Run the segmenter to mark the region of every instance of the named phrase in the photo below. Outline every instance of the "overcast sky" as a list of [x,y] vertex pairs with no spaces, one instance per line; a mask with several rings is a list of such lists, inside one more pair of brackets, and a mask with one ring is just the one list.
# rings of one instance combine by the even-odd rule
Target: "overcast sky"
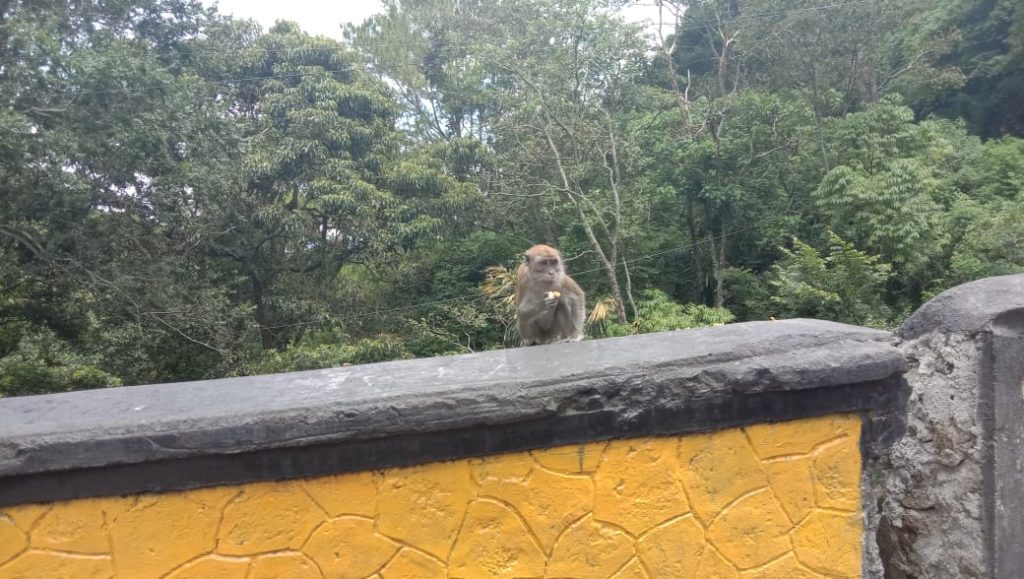
[[[254,19],[267,28],[279,19],[296,21],[306,32],[340,38],[340,24],[351,22],[358,23],[379,10],[380,4],[375,0],[202,0],[207,5],[217,4],[221,13],[232,14],[237,17]],[[644,0],[627,9],[625,14],[628,19],[638,21],[647,19],[653,22],[657,17],[657,10],[652,6],[653,0]]]

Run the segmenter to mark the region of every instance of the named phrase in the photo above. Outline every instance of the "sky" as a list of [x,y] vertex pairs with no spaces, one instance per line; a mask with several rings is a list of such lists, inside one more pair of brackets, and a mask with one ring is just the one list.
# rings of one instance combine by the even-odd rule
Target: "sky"
[[[296,21],[305,31],[315,35],[323,35],[341,39],[340,27],[341,23],[358,23],[379,10],[380,4],[375,0],[203,0],[204,4],[209,5],[217,4],[222,14],[231,14],[240,18],[248,18],[258,21],[265,29],[280,19]],[[653,0],[645,0],[631,5],[624,13],[628,20],[656,22],[657,17],[657,9],[653,7]]]

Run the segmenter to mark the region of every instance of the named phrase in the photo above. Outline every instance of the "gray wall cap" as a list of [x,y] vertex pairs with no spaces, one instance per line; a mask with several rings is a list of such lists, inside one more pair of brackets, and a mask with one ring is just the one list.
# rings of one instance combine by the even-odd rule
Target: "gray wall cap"
[[[906,363],[889,333],[813,319],[735,324],[722,327],[292,373],[0,399],[0,504],[65,496],[125,492],[190,487],[234,481],[305,476],[636,435],[706,431],[748,423],[850,411],[867,411],[893,404]],[[172,465],[189,461],[192,474],[179,474]],[[126,469],[132,465],[153,465],[152,474]],[[83,472],[108,469],[90,480]]]
[[1019,274],[987,278],[959,285],[940,294],[917,310],[903,325],[900,330],[900,336],[905,339],[914,339],[931,332],[972,334],[990,329],[990,325],[1001,315],[1013,310],[1024,309],[1024,274]]

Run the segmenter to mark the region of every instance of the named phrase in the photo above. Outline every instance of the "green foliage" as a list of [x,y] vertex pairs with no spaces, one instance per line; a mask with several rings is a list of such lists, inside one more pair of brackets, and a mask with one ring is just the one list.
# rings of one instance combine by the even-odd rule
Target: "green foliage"
[[705,327],[718,326],[734,321],[735,317],[726,309],[691,303],[681,304],[675,302],[665,293],[656,289],[644,290],[641,299],[636,302],[641,316],[629,324],[621,324],[610,320],[603,329],[606,336],[620,336]]
[[251,43],[253,58],[242,60],[233,73],[245,78],[267,79],[254,88],[243,83],[231,96],[234,108],[246,112],[240,120],[252,143],[244,158],[244,190],[218,199],[212,243],[246,279],[263,349],[283,349],[294,334],[295,322],[329,315],[330,307],[322,298],[331,291],[343,266],[350,262],[370,262],[443,239],[459,230],[458,217],[469,217],[480,190],[447,174],[442,159],[419,149],[403,149],[403,136],[395,127],[398,111],[385,85],[361,71],[352,53],[333,40],[305,35],[293,24],[281,23]]
[[959,187],[969,194],[970,198],[984,204],[1001,202],[1005,200],[1019,199],[1024,193],[1024,139],[1006,137],[987,142],[974,153],[969,163],[964,165],[959,175]]
[[688,284],[698,285],[676,296],[684,299],[725,303],[724,284],[728,266],[751,268],[761,267],[775,257],[777,246],[785,236],[803,228],[805,220],[793,208],[807,204],[809,188],[820,179],[822,172],[815,142],[813,111],[807,102],[796,95],[781,95],[752,90],[718,99],[696,102],[690,107],[691,119],[698,118],[707,124],[727,112],[729,120],[713,129],[701,128],[693,139],[681,139],[678,133],[685,121],[676,110],[661,116],[657,130],[650,133],[655,181],[671,199],[665,215],[669,223],[658,223],[659,227],[684,225],[682,235],[696,245],[689,256]]
[[907,285],[920,288],[928,284],[935,262],[946,252],[951,240],[949,228],[949,210],[961,195],[955,188],[958,149],[955,145],[964,138],[962,126],[914,124],[912,111],[900,104],[897,99],[886,98],[861,113],[852,114],[834,122],[831,128],[844,163],[834,167],[824,178],[814,194],[816,203],[838,234],[893,265],[899,278]]
[[1021,136],[1024,132],[1024,105],[1019,97],[1024,89],[1024,8],[1015,0],[948,0],[936,4],[931,12],[933,20],[958,40],[942,56],[941,61],[957,70],[964,79],[962,83],[917,96],[917,107],[925,112],[966,119],[974,132],[988,138],[1010,134]]
[[726,296],[726,305],[730,311],[734,312],[737,319],[745,321],[754,320],[766,320],[774,315],[775,309],[772,303],[773,289],[767,282],[766,277],[748,269],[738,268],[729,268],[725,273],[724,280]]
[[775,290],[771,300],[779,318],[803,317],[826,319],[855,324],[883,327],[892,318],[892,312],[883,301],[885,284],[891,274],[891,265],[881,262],[880,258],[858,250],[852,245],[830,232],[828,253],[824,256],[813,247],[797,239],[793,240],[794,250],[783,249],[784,257],[773,267],[768,283]]
[[432,277],[433,297],[445,299],[470,296],[476,293],[479,286],[485,282],[488,267],[496,264],[515,263],[523,248],[511,238],[489,231],[472,232],[464,239],[449,244],[444,247],[436,263]]
[[410,349],[416,357],[466,353],[514,345],[516,339],[514,327],[514,311],[510,304],[499,300],[477,300],[454,304],[442,304],[432,309],[424,316],[408,320],[405,335]]
[[95,367],[95,360],[90,360],[76,353],[70,345],[49,331],[30,331],[22,334],[15,350],[0,358],[0,397],[101,388],[122,385],[121,379]]
[[102,388],[122,385],[120,379],[92,366],[51,366],[35,361],[12,358],[0,359],[0,397],[50,393]]
[[243,374],[259,374],[318,369],[386,361],[413,357],[405,348],[403,340],[398,337],[383,335],[372,339],[347,340],[342,336],[333,336],[337,341],[312,341],[295,345],[283,351],[270,350],[262,352],[256,360],[245,365]]
[[310,36],[288,21],[263,31],[255,23],[225,18],[194,0],[77,3],[13,0],[0,3],[0,344],[0,396],[332,366],[515,346],[514,313],[509,302],[517,256],[533,242],[556,244],[589,297],[588,336],[625,335],[782,316],[809,316],[877,326],[891,325],[938,291],[979,277],[1024,271],[1024,106],[1024,12],[1014,0],[889,0],[824,6],[811,0],[665,0],[666,12],[682,15],[663,46],[617,16],[624,0],[384,0],[384,12],[346,30],[344,42]]
[[991,276],[1024,273],[1024,209],[1021,198],[994,204],[989,211],[979,211],[980,215],[972,220],[966,233],[956,248],[951,259],[950,276],[943,285],[948,286]]

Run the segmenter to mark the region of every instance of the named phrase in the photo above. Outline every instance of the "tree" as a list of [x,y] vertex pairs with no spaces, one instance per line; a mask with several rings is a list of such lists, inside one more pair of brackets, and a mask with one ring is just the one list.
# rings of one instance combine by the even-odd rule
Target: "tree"
[[476,187],[451,178],[437,160],[407,148],[395,126],[399,112],[384,85],[363,72],[349,51],[333,40],[305,35],[293,24],[281,23],[246,46],[246,57],[232,73],[243,80],[231,83],[221,97],[229,102],[232,116],[241,124],[248,146],[243,160],[244,174],[235,191],[207,200],[209,231],[217,232],[207,239],[211,253],[230,262],[245,279],[263,349],[281,349],[305,330],[302,320],[330,319],[331,307],[324,299],[345,264],[377,259],[442,237],[479,195]]
[[940,287],[947,287],[990,276],[1024,273],[1024,231],[1021,227],[1024,211],[1020,200],[995,204],[986,214],[973,219],[962,240],[957,246],[951,259],[950,275]]
[[600,317],[592,316],[592,323],[598,327],[596,333],[600,336],[620,336],[705,327],[720,326],[735,320],[735,316],[727,309],[709,307],[702,304],[680,304],[675,302],[665,293],[656,289],[648,289],[643,292],[638,302],[639,315],[631,324],[611,323]]
[[[740,17],[740,3],[723,0],[694,1],[657,0],[660,16],[670,16],[676,30],[669,40],[661,38],[663,62],[666,68],[665,75],[678,107],[681,134],[699,142],[703,137],[710,140],[703,148],[710,181],[700,179],[702,191],[714,190],[719,198],[732,188],[725,182],[727,170],[724,165],[722,136],[733,104],[745,81],[743,61],[735,45],[743,27]],[[714,285],[712,293],[714,306],[721,307],[724,303],[723,279],[726,268],[729,234],[726,230],[728,218],[715,211],[711,204],[704,202],[702,206],[705,214],[705,233],[702,240],[710,259]],[[691,196],[687,201],[687,221],[692,239],[696,241],[697,229],[693,212],[696,204]],[[693,72],[699,73],[695,82]],[[679,78],[685,74],[685,82]]]
[[[610,12],[618,3],[595,0],[519,0],[500,4],[456,3],[439,0],[423,0],[409,3],[389,3],[387,14],[350,30],[354,45],[362,50],[420,106],[412,106],[416,134],[443,139],[473,136],[493,152],[498,169],[480,182],[493,196],[494,214],[531,216],[529,238],[553,244],[563,238],[563,249],[573,243],[550,216],[571,219],[582,238],[582,248],[593,254],[625,321],[627,301],[631,301],[628,266],[623,263],[628,180],[622,114],[634,105],[632,90],[643,63],[643,44],[637,30],[624,24]],[[390,42],[405,42],[396,50]],[[460,21],[458,29],[448,23]]]
[[424,0],[382,0],[383,10],[360,25],[349,24],[346,30],[346,38],[353,48],[366,59],[372,71],[395,87],[397,95],[404,106],[409,128],[418,139],[450,141],[465,139],[487,140],[495,104],[492,92],[495,76],[477,51],[481,45],[492,41],[487,32],[494,27],[480,24],[494,18],[495,7],[482,1]]
[[866,254],[830,232],[828,253],[824,256],[811,246],[793,238],[793,250],[783,249],[784,257],[773,267],[768,283],[776,290],[771,302],[780,317],[807,317],[833,320],[855,324],[886,327],[893,314],[884,302],[884,287],[892,266],[881,262],[879,257]]
[[522,2],[502,20],[514,22],[519,34],[492,52],[492,60],[516,90],[503,101],[510,113],[496,129],[506,136],[499,153],[518,169],[528,169],[517,181],[534,180],[537,195],[554,196],[567,206],[604,275],[620,322],[625,323],[627,303],[636,316],[626,245],[631,197],[635,192],[628,169],[632,163],[628,156],[636,150],[624,123],[637,103],[643,46],[636,31],[606,11],[609,6],[599,1],[552,3],[543,22],[532,19],[534,3]]
[[204,147],[225,133],[216,104],[205,99],[206,87],[193,73],[185,72],[190,43],[214,16],[197,2],[178,0],[149,0],[128,5],[115,3],[3,2],[0,6],[0,100],[0,191],[0,287],[16,287],[17,298],[4,304],[4,328],[14,326],[25,343],[15,347],[22,359],[40,343],[63,349],[67,355],[34,357],[51,370],[75,360],[91,361],[127,381],[148,381],[189,368],[204,373],[210,350],[183,325],[180,311],[202,312],[203,303],[193,309],[188,284],[198,284],[210,289],[203,297],[223,294],[215,285],[199,282],[210,272],[196,268],[190,240],[178,236],[182,222],[167,209],[187,204],[192,191],[219,180],[212,161],[223,147]]
[[[943,87],[939,90],[915,94],[911,101],[922,117],[932,113],[950,117],[963,117],[974,132],[985,137],[996,137],[1002,135],[1024,136],[1024,107],[1018,97],[1024,89],[1024,9],[1015,0],[950,0],[939,3],[934,9],[932,30],[944,28],[957,41],[938,57],[940,63],[957,71],[961,76],[962,82]],[[930,30],[920,30],[922,37]]]
[[958,187],[967,193],[956,206],[953,215],[956,225],[953,229],[958,232],[950,256],[949,275],[935,282],[932,294],[954,285],[989,276],[1024,272],[1024,255],[1021,251],[1024,232],[1020,226],[1024,199],[1024,140],[1007,137],[976,147],[976,151],[958,174]]
[[960,139],[963,128],[940,123],[914,124],[912,111],[892,97],[886,97],[863,112],[852,114],[830,126],[835,149],[845,161],[827,174],[814,194],[817,205],[837,233],[894,266],[896,275],[911,301],[918,300],[922,292],[942,270],[940,264],[952,240],[949,225],[950,210],[961,196],[955,185],[955,177],[961,163],[957,156],[964,152],[952,143]]
[[[772,95],[752,90],[730,97],[729,114],[719,127],[717,138],[707,133],[689,138],[679,131],[679,111],[671,111],[661,116],[650,132],[652,162],[650,172],[659,189],[669,191],[673,202],[668,212],[682,226],[681,233],[695,245],[690,253],[694,289],[678,296],[716,305],[724,304],[729,290],[726,283],[730,266],[762,270],[778,257],[777,247],[787,236],[810,228],[801,216],[801,209],[808,205],[810,189],[821,179],[822,169],[817,152],[812,110],[809,103],[792,95]],[[698,100],[689,108],[702,116],[708,101]]]

